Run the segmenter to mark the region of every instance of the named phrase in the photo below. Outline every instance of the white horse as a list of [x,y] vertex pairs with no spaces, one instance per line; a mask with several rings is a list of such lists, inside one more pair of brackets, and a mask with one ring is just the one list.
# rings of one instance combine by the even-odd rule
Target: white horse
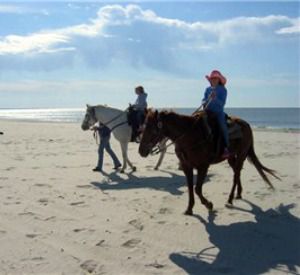
[[128,152],[128,144],[131,139],[131,132],[132,132],[131,128],[128,124],[127,119],[127,112],[114,108],[102,105],[92,106],[87,105],[86,113],[83,121],[81,127],[83,130],[87,130],[96,123],[100,122],[107,126],[107,127],[111,129],[114,136],[120,143],[121,147],[123,160],[123,164],[120,172],[124,172],[128,164],[134,172],[136,169],[128,158],[127,150]]
[[[81,127],[83,130],[87,130],[96,123],[100,122],[104,124],[111,129],[114,136],[120,143],[122,152],[123,164],[120,172],[124,172],[128,164],[134,172],[137,168],[132,164],[128,157],[128,144],[131,140],[132,128],[128,125],[127,114],[128,112],[102,105],[92,106],[87,105],[86,113],[83,121]],[[160,150],[160,156],[158,161],[154,169],[157,170],[161,164],[163,159],[166,152],[166,140],[164,140],[159,144]]]

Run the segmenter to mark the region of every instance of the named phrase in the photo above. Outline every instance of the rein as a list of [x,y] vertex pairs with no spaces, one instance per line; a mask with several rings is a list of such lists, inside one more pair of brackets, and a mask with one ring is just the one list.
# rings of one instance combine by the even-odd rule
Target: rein
[[[208,106],[211,102],[213,100],[212,93],[211,93],[207,101],[202,103],[192,114],[192,116],[196,114],[196,113],[202,109],[203,109],[204,112],[206,110]],[[167,148],[176,143],[178,140],[186,135],[186,132],[180,136],[172,142],[165,146],[163,150],[167,149]],[[155,155],[161,153],[162,151],[162,149],[157,146],[156,148],[152,149],[150,153],[151,155]],[[201,144],[205,142],[207,141],[205,141],[200,143]],[[161,124],[161,121],[158,122]],[[199,143],[196,143],[197,146]]]
[[[103,124],[108,127],[108,125],[119,118],[124,114],[122,113],[120,113],[120,114],[116,116],[108,121],[104,123],[100,122]],[[111,128],[111,131],[115,130],[115,129],[124,124],[128,123],[127,119],[126,121],[120,123]],[[93,112],[94,120],[97,121],[98,121],[95,114],[95,109]],[[123,111],[125,112],[129,109],[127,108]],[[95,133],[94,136],[95,138]]]
[[[105,126],[106,126],[117,119],[123,115],[123,113],[122,113],[118,115],[107,122],[103,123]],[[117,128],[115,127],[117,126],[113,127],[113,128]]]
[[[164,150],[166,149],[177,142],[182,138],[186,136],[193,127],[191,127],[191,128],[186,131],[178,137],[173,141],[165,146],[164,149],[159,148],[159,146],[151,150],[150,154],[152,155],[156,155],[160,153]],[[192,146],[197,146],[202,144],[206,142],[208,140],[204,140],[202,143],[198,142]],[[158,123],[160,126],[160,131],[162,128],[162,123],[160,120]],[[196,120],[193,124],[192,126],[198,121]],[[193,114],[197,112],[195,110],[195,112]],[[198,110],[200,107],[197,109]]]

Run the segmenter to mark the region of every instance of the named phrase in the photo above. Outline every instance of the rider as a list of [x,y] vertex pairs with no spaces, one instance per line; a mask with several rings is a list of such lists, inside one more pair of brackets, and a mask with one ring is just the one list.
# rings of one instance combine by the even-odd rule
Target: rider
[[135,102],[136,103],[132,105],[133,109],[137,111],[137,117],[139,124],[139,126],[142,122],[143,116],[144,116],[144,112],[147,107],[147,93],[145,93],[143,86],[137,86],[135,89],[135,93],[137,94],[137,98]]
[[213,70],[209,76],[207,74],[206,78],[210,83],[210,87],[206,88],[203,100],[201,101],[204,105],[205,110],[211,111],[216,114],[219,125],[222,132],[225,145],[224,151],[221,158],[225,159],[229,157],[230,155],[228,148],[229,146],[229,142],[228,131],[225,117],[224,108],[226,102],[227,94],[227,90],[225,86],[227,79],[217,70]]
[[98,150],[98,162],[97,166],[92,170],[102,172],[103,161],[104,155],[104,149],[105,149],[112,159],[114,164],[114,169],[118,169],[121,165],[121,164],[117,157],[111,148],[110,143],[111,130],[106,126],[100,122],[99,126],[95,126],[91,128],[93,129],[91,130],[98,131],[100,139],[100,142]]
[[147,93],[145,93],[143,86],[137,86],[135,89],[135,93],[137,94],[137,98],[135,102],[132,106],[133,110],[137,111],[136,112],[136,128],[137,134],[140,130],[140,126],[142,125],[144,117],[145,110],[147,107]]

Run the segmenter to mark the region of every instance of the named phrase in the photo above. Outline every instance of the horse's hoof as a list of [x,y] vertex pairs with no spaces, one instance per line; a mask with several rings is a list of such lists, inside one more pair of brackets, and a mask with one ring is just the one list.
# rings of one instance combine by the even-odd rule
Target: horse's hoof
[[232,205],[233,205],[233,197],[229,197],[228,202],[227,200],[227,204]]
[[228,202],[225,204],[225,207],[229,208],[233,208],[233,204]]
[[193,215],[193,211],[188,209],[184,212],[184,215],[189,215],[189,216]]
[[210,211],[214,210],[213,209],[213,203],[212,202],[208,202],[206,205],[207,209]]
[[125,173],[125,170],[123,169],[119,171],[121,172],[119,173]]
[[154,170],[158,170],[158,167],[154,167]]
[[237,195],[236,198],[237,199],[242,199],[242,196],[241,195]]
[[133,173],[134,172],[138,169],[134,166],[133,168],[132,168]]

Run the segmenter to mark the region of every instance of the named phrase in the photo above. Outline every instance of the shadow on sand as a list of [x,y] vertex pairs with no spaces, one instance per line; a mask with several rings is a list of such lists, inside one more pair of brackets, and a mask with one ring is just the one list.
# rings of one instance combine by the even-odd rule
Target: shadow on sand
[[209,237],[209,239],[213,246],[202,249],[199,253],[181,252],[183,253],[173,253],[169,256],[171,260],[189,274],[246,274],[252,275],[275,271],[285,274],[298,274],[296,267],[300,268],[300,219],[289,213],[289,210],[295,207],[294,203],[286,206],[281,204],[277,209],[271,209],[264,211],[259,207],[248,201],[245,201],[251,206],[251,210],[234,207],[234,209],[249,213],[254,215],[256,221],[251,221],[235,223],[228,225],[218,225],[214,223],[215,214],[211,213],[208,218],[208,221],[199,216],[194,216],[204,225]]
[[172,177],[165,176],[153,177],[138,177],[131,173],[127,174],[127,179],[122,178],[119,174],[115,172],[110,174],[103,172],[102,174],[107,178],[100,182],[91,182],[91,184],[103,191],[110,190],[123,190],[134,189],[147,188],[152,189],[169,192],[174,195],[180,195],[184,192],[178,189],[185,185],[185,177],[172,173],[168,171],[167,173]]
[[[173,195],[181,195],[185,192],[178,190],[183,186],[185,186],[186,179],[184,175],[180,175],[170,172],[171,171],[159,170],[166,173],[170,175],[170,177],[166,176],[142,177],[137,177],[132,173],[126,174],[129,179],[125,179],[119,176],[120,175],[116,172],[109,174],[102,172],[102,175],[106,177],[106,179],[100,182],[91,182],[91,184],[103,191],[112,190],[142,189],[146,188],[158,190],[167,192]],[[205,182],[208,182],[213,176],[211,173],[207,178]]]

